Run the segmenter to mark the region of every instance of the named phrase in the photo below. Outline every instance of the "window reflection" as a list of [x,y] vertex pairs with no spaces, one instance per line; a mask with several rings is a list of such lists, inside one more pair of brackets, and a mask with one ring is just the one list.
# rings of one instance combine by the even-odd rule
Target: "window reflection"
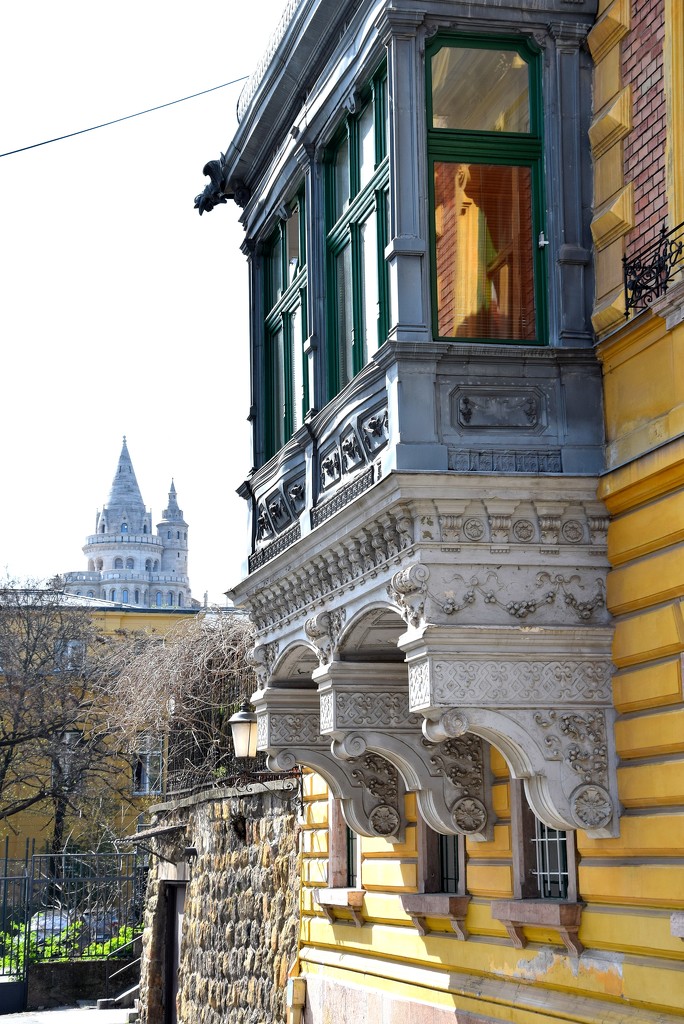
[[432,127],[443,129],[526,133],[530,132],[528,65],[518,52],[459,47],[442,47],[431,59],[432,86]]
[[535,339],[531,193],[531,171],[528,167],[436,162],[434,168],[438,322],[439,336],[446,337],[505,339],[531,341]]

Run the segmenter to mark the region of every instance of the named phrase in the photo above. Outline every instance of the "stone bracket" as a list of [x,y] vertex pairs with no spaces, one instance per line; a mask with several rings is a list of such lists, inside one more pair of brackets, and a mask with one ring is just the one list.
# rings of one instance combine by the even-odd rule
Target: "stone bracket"
[[507,760],[513,778],[523,779],[529,803],[539,819],[555,829],[583,829],[594,839],[619,835],[619,809],[613,727],[615,714],[611,696],[610,632],[601,628],[580,627],[577,631],[535,630],[533,661],[530,655],[530,640],[523,634],[494,628],[480,630],[477,636],[466,629],[452,631],[446,645],[442,628],[439,649],[431,648],[430,637],[413,638],[406,634],[402,644],[409,664],[409,710],[424,715],[423,733],[432,744],[473,733],[498,748]]
[[358,889],[338,888],[315,889],[314,899],[316,903],[320,907],[330,924],[340,923],[340,919],[336,917],[335,911],[340,908],[349,910],[356,927],[363,927],[364,919],[362,912],[364,897],[364,891]]
[[275,771],[289,771],[299,762],[319,773],[327,783],[333,795],[341,801],[342,812],[346,822],[353,831],[369,837],[382,837],[394,843],[403,843],[406,825],[404,802],[405,788],[396,768],[380,755],[366,749],[365,743],[352,745],[342,757],[333,755],[329,749],[330,739],[320,734],[318,693],[313,689],[282,689],[268,687],[252,695],[257,714],[258,749],[267,752],[269,768]]
[[427,924],[427,918],[446,918],[450,923],[451,927],[458,939],[464,941],[468,939],[469,933],[465,925],[465,919],[471,896],[434,893],[420,893],[401,896],[403,910],[409,915],[420,936],[424,936],[430,933],[430,929]]
[[492,902],[491,909],[493,918],[503,923],[514,947],[523,949],[528,943],[523,931],[524,927],[548,927],[558,932],[570,956],[579,957],[585,948],[578,937],[583,903],[567,903],[549,900],[503,900]]
[[420,732],[422,716],[409,713],[405,666],[338,662],[318,670],[313,674],[319,685],[321,732],[331,738],[333,754],[343,760],[371,751],[387,759],[400,773],[407,790],[416,792],[421,815],[430,827],[441,834],[464,834],[475,840],[492,839],[495,816],[492,808],[489,758],[482,740],[474,734],[433,743],[423,737]]

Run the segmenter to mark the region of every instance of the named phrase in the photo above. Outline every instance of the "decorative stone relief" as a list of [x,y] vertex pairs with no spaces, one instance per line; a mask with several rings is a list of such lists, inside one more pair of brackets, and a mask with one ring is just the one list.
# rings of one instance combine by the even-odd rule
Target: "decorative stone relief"
[[546,417],[545,397],[537,388],[518,389],[504,388],[486,388],[470,387],[465,391],[459,387],[451,394],[451,421],[453,426],[468,429],[475,429],[491,431],[515,431],[536,432],[543,427]]
[[321,612],[307,620],[305,624],[305,632],[316,648],[320,665],[327,665],[332,659],[346,614],[344,609]]
[[339,481],[341,476],[341,462],[338,450],[336,448],[330,450],[321,456],[320,465],[320,485],[322,490],[327,490]]
[[451,616],[476,603],[479,596],[485,604],[497,606],[513,618],[525,619],[537,612],[540,606],[554,604],[560,598],[565,606],[573,611],[579,620],[588,621],[596,609],[605,607],[605,593],[602,579],[595,580],[593,596],[583,601],[568,587],[573,586],[580,590],[584,589],[580,575],[566,576],[541,572],[536,575],[536,588],[547,588],[540,594],[517,594],[510,598],[501,599],[500,594],[507,589],[496,572],[489,572],[484,579],[474,575],[467,580],[461,574],[455,574],[453,578],[467,588],[457,595],[456,590],[447,590],[441,599],[431,596],[441,608],[444,614]]
[[470,450],[449,446],[448,451],[448,468],[459,473],[482,472],[490,473],[555,474],[562,472],[562,464],[561,451],[552,449],[530,450],[525,451],[489,449]]
[[357,468],[365,459],[364,455],[355,432],[351,431],[342,438],[341,446],[344,468],[344,472],[350,472]]
[[389,434],[388,409],[385,407],[374,412],[361,420],[360,427],[364,445],[368,453],[374,454],[387,444]]
[[264,687],[267,683],[271,675],[278,653],[278,642],[268,644],[260,644],[255,646],[252,650],[247,653],[246,660],[252,667],[255,672],[259,686]]
[[427,581],[430,576],[430,571],[426,566],[419,564],[412,564],[394,575],[388,590],[390,597],[400,606],[402,615],[409,626],[418,627],[423,620],[425,599],[427,594]]
[[[390,685],[380,679],[392,670],[378,663],[336,663],[314,674],[319,686],[321,714],[321,731],[331,736],[333,755],[350,762],[369,751],[388,761],[400,774],[407,789],[416,792],[420,813],[431,827],[440,833],[465,833],[476,839],[491,838],[493,823],[491,808],[491,781],[481,739],[473,735],[436,743],[428,742],[421,734],[422,716],[410,712],[405,682]],[[405,669],[394,666],[394,675],[403,676]]]
[[367,820],[372,834],[397,842],[405,830],[405,820],[403,808],[404,786],[400,783],[399,772],[387,759],[376,753],[368,751],[364,738],[353,734],[344,742],[333,741],[332,752],[334,756],[348,764],[350,778],[355,785],[362,788]]
[[298,516],[305,508],[306,500],[305,477],[302,476],[286,482],[284,489],[289,504],[294,516]]

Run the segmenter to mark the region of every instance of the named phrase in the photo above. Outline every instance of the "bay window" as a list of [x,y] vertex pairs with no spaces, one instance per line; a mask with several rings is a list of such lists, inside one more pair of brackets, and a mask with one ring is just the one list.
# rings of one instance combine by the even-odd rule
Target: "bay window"
[[506,39],[483,40],[437,36],[428,49],[428,146],[432,211],[433,331],[438,338],[538,344],[544,339],[544,249],[541,118],[538,56],[523,42]]
[[268,457],[278,450],[302,424],[304,415],[309,406],[308,377],[305,372],[304,343],[306,339],[306,257],[303,199],[300,195],[286,211],[286,216],[279,220],[265,255],[265,342],[266,370],[265,391],[268,414],[266,427]]
[[330,398],[337,393],[362,369],[387,337],[387,278],[384,254],[388,233],[387,87],[385,71],[374,78],[358,112],[349,115],[328,155],[327,194],[328,309],[329,365],[328,389]]

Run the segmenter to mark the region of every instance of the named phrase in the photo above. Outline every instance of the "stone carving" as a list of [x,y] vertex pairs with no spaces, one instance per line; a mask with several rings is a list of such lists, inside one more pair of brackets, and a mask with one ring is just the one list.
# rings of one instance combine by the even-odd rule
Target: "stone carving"
[[566,542],[573,544],[579,544],[584,538],[584,529],[581,523],[576,520],[566,520],[561,527],[561,535]]
[[501,473],[518,473],[535,475],[562,472],[561,450],[529,450],[525,451],[509,450],[471,450],[460,448],[448,447],[448,469],[461,473],[478,472]]
[[482,540],[485,533],[485,527],[483,521],[477,518],[468,518],[463,523],[463,534],[465,539],[475,542]]
[[281,530],[292,521],[289,511],[282,495],[278,494],[268,500],[268,510],[272,521],[277,531]]
[[409,626],[417,627],[423,619],[425,597],[427,593],[427,581],[430,575],[429,569],[425,566],[420,564],[412,564],[394,575],[388,590],[389,595],[401,607],[402,615]]
[[274,531],[265,506],[261,503],[258,507],[257,516],[257,537],[259,540],[272,536]]
[[[430,703],[440,706],[460,705],[541,707],[551,702],[593,702],[608,703],[611,699],[611,666],[606,660],[588,659],[538,662],[524,661],[437,661],[433,664],[431,681],[429,677],[430,662],[427,658],[415,668],[421,668],[421,689],[429,689],[421,704]],[[419,702],[413,700],[414,689],[410,689],[410,707],[417,707]],[[424,671],[428,676],[427,685],[422,677]]]
[[452,423],[456,426],[494,431],[534,430],[540,422],[543,399],[542,394],[535,389],[530,389],[514,392],[507,388],[472,388],[464,395],[460,388],[452,394]]
[[357,466],[363,461],[364,457],[355,433],[351,432],[342,440],[341,447],[345,464],[345,471],[349,471]]
[[367,470],[338,490],[334,495],[311,510],[311,524],[313,528],[320,525],[338,511],[350,503],[372,485],[375,480],[374,466],[370,466]]
[[325,745],[325,739],[320,735],[319,720],[319,714],[312,712],[290,713],[279,713],[271,712],[268,717],[269,728],[267,742],[268,747],[287,746],[294,744],[300,744],[304,746],[317,745]]
[[324,456],[321,460],[321,486],[324,490],[329,487],[340,479],[341,473],[341,466],[339,452],[335,449]]
[[372,414],[361,421],[361,429],[364,446],[369,453],[373,454],[386,444],[389,436],[388,412],[387,407]]
[[555,546],[558,544],[561,521],[560,514],[554,515],[540,515],[539,520],[541,539],[542,543]]
[[606,516],[594,516],[590,515],[588,518],[590,537],[592,545],[604,545],[606,541],[606,535],[610,519]]
[[484,830],[487,820],[487,811],[482,802],[470,797],[457,801],[452,809],[452,818],[459,832],[466,834],[480,833]]
[[528,543],[533,539],[535,532],[533,523],[529,520],[525,519],[521,519],[514,523],[512,532],[515,539],[516,540],[522,543]]
[[613,815],[613,806],[611,798],[608,792],[599,785],[582,785],[573,792],[570,799],[570,806],[574,817],[580,827],[589,830],[603,828],[607,826]]
[[254,669],[260,687],[264,687],[267,683],[270,677],[278,652],[278,642],[268,644],[260,644],[255,646],[252,650],[247,653],[246,660]]
[[[358,727],[360,723],[369,728],[377,727],[390,728],[404,727],[409,723],[420,729],[421,716],[409,714],[408,693],[393,691],[379,692],[351,691],[347,689],[336,691],[335,716],[335,728],[341,729]],[[333,694],[321,694],[321,705],[323,701]],[[331,720],[329,728],[333,728]]]
[[228,195],[228,187],[226,179],[226,173],[225,154],[221,154],[219,159],[209,161],[204,165],[202,173],[210,178],[210,182],[205,187],[203,191],[194,198],[194,208],[198,210],[200,216],[205,212],[210,212],[218,205],[227,203]]
[[388,837],[396,835],[400,828],[401,820],[397,809],[387,804],[381,804],[374,808],[370,813],[369,820],[373,829],[377,835],[384,837]]
[[327,611],[321,612],[307,620],[305,624],[305,632],[316,648],[320,665],[326,665],[330,663],[340,634],[346,613],[343,609],[333,611]]
[[424,661],[411,663],[409,665],[409,697],[410,707],[419,708],[430,703],[430,667],[429,662],[426,658]]
[[249,573],[254,572],[268,561],[276,557],[283,551],[299,540],[301,536],[301,529],[298,521],[288,530],[279,536],[276,540],[249,556]]
[[333,729],[334,721],[335,699],[333,693],[320,694],[320,728],[322,733],[328,733]]
[[608,765],[606,729],[603,712],[599,710],[581,714],[577,712],[559,712],[552,710],[545,712],[540,712],[534,715],[534,721],[544,732],[544,742],[550,758],[565,761],[573,771],[580,775],[584,783],[595,783],[606,774]]
[[285,486],[285,491],[290,505],[295,515],[298,515],[305,508],[305,485],[304,478],[289,482]]
[[570,577],[544,572],[536,574],[536,586],[540,588],[545,586],[549,588],[539,595],[518,596],[508,600],[503,600],[498,596],[504,588],[496,572],[489,572],[483,583],[477,575],[466,581],[460,574],[455,574],[454,579],[459,581],[468,588],[457,598],[455,592],[451,590],[445,591],[443,599],[439,600],[430,595],[441,607],[444,614],[452,615],[475,603],[479,594],[485,604],[495,605],[505,611],[513,618],[524,619],[533,614],[543,605],[555,604],[558,596],[562,595],[565,606],[573,611],[579,620],[588,621],[596,609],[605,606],[604,584],[601,579],[596,580],[594,596],[590,599],[582,601],[567,588],[571,585],[576,585],[579,589],[583,589],[580,576],[576,574]]

